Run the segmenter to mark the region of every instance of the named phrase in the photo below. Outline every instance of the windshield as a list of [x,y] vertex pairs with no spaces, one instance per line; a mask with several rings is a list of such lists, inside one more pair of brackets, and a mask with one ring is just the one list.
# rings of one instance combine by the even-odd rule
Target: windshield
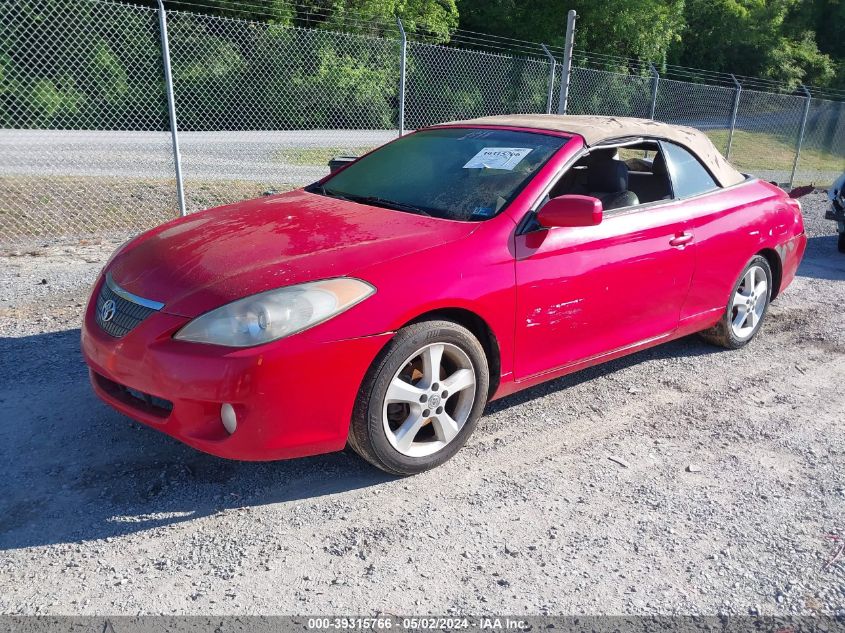
[[423,131],[406,136],[375,151],[339,172],[311,190],[322,194],[400,210],[454,220],[479,221],[493,217],[512,201],[533,176],[568,139],[536,133],[501,130],[443,128]]

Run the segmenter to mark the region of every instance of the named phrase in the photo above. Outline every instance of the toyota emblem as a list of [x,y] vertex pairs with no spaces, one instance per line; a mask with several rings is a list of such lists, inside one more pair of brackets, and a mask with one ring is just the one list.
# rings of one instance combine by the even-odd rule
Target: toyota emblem
[[103,322],[109,322],[115,316],[116,310],[116,305],[114,300],[109,299],[102,304],[100,311],[100,317]]

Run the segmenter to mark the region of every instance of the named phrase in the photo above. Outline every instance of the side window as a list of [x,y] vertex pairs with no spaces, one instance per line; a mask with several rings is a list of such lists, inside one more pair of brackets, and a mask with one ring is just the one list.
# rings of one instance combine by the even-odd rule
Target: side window
[[588,195],[600,199],[606,212],[642,205],[671,200],[673,196],[666,160],[657,141],[648,140],[639,144],[615,148],[596,148],[582,158],[562,176],[550,191],[550,198],[568,194]]
[[695,156],[680,146],[669,142],[663,142],[662,145],[672,181],[674,192],[676,198],[684,198],[715,190],[718,186],[708,172]]

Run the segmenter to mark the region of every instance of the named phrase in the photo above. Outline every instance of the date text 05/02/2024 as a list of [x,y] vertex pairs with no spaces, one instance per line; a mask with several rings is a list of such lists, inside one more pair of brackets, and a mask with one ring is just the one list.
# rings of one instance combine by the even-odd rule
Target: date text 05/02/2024
[[439,631],[444,630],[510,630],[519,631],[529,629],[529,624],[524,620],[507,617],[483,617],[479,618],[459,617],[405,617],[401,618],[389,617],[323,617],[309,618],[307,623],[308,629],[339,630],[384,630],[399,629],[412,631],[419,630]]

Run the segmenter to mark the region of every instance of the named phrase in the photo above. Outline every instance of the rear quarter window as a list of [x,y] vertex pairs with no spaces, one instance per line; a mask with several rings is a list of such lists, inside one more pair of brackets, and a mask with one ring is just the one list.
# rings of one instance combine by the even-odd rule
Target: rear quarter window
[[697,195],[718,189],[718,185],[707,170],[695,156],[681,146],[667,142],[661,143],[663,149],[676,198],[684,198]]

